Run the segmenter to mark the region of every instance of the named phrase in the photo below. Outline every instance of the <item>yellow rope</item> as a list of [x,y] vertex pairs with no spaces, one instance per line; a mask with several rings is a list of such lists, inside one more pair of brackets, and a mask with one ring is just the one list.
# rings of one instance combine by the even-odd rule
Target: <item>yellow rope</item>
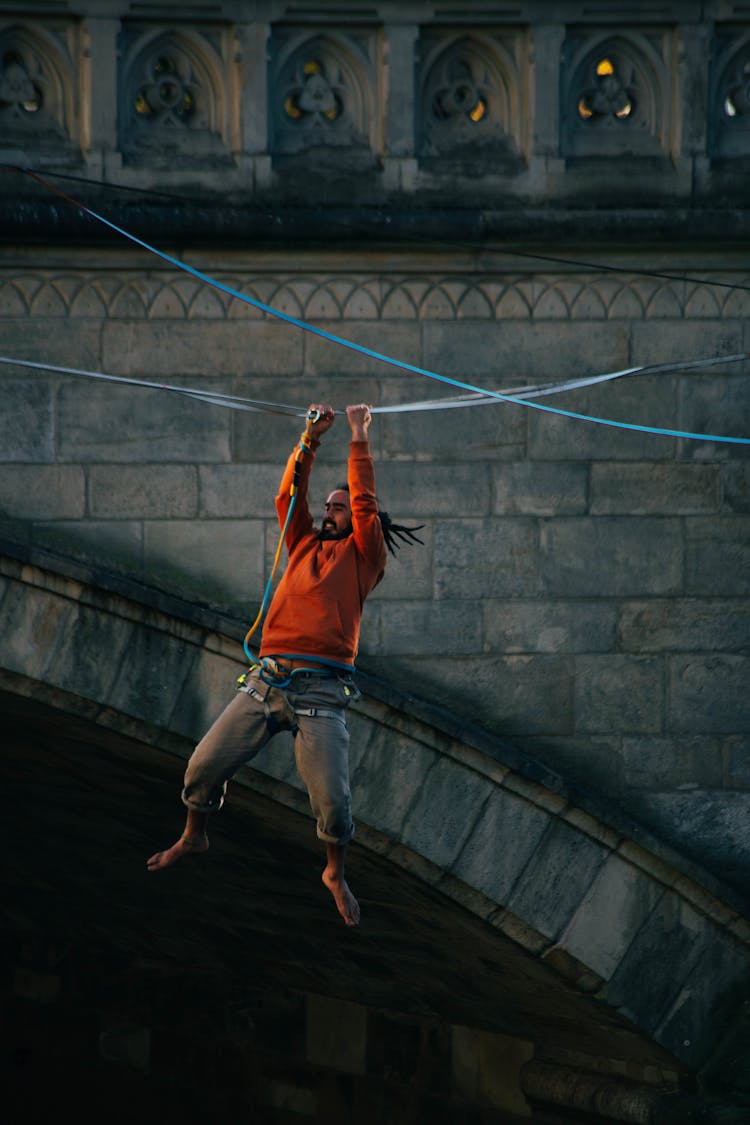
[[310,450],[310,441],[313,426],[320,416],[320,412],[316,409],[308,411],[305,429],[301,435],[298,449],[295,458],[295,467],[289,492],[291,500],[284,525],[280,533],[271,572],[257,617],[245,636],[244,643],[246,654],[252,656],[247,650],[249,640],[258,627],[263,617],[265,611],[269,593],[274,583],[280,560],[286,533],[296,500],[299,468],[304,454]]

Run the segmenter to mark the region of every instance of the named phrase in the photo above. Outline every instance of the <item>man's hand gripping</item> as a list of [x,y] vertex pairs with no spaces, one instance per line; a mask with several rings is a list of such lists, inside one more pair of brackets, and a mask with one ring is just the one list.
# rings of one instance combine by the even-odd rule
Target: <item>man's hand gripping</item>
[[368,441],[368,431],[371,421],[370,407],[366,404],[347,405],[346,411],[347,417],[350,426],[353,441]]
[[335,416],[334,408],[330,405],[316,404],[311,404],[308,409],[308,416],[316,414],[319,415],[311,425],[311,432],[315,437],[320,438],[333,424]]

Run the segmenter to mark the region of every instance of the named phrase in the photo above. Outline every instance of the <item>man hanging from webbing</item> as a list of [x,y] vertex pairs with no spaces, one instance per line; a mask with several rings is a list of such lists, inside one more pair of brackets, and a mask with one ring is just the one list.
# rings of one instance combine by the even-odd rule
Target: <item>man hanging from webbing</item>
[[186,767],[182,799],[188,811],[183,834],[171,848],[156,853],[146,862],[150,872],[167,868],[186,855],[205,852],[209,845],[206,829],[209,815],[222,807],[228,782],[279,730],[293,731],[296,766],[306,787],[320,839],[325,843],[327,860],[322,878],[347,926],[358,925],[361,910],[345,879],[345,854],[354,830],[351,813],[346,709],[359,695],[353,679],[364,600],[384,576],[388,548],[394,555],[395,535],[404,541],[417,540],[414,531],[393,523],[378,507],[368,433],[371,420],[370,408],[362,403],[345,409],[351,432],[347,481],[328,496],[321,528],[315,528],[307,501],[308,482],[320,438],[335,422],[331,406],[311,405],[300,447],[289,458],[275,502],[288,553],[288,564],[272,599],[263,629],[259,659],[239,680],[235,696],[196,747]]

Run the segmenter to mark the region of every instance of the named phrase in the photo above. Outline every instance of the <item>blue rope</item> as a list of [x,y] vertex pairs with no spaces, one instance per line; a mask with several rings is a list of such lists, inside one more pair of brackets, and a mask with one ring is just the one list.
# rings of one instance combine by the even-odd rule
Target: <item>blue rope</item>
[[[267,581],[258,616],[258,623],[264,617],[267,610],[274,579],[274,571],[272,570]],[[281,540],[285,539],[287,531],[296,502],[297,496],[296,490],[294,494],[291,498],[285,522],[281,534]],[[249,632],[243,640],[243,649],[250,662],[258,664],[261,663],[260,658],[251,651],[248,644]]]
[[321,329],[244,294],[164,252],[159,250],[48,184],[44,179],[29,169],[19,169],[65,198],[94,219],[151,253],[209,285],[270,315],[329,341],[390,365],[478,394],[564,417],[632,431],[672,437],[746,445],[750,445],[750,438],[708,434],[622,422],[563,409],[482,388],[391,357]]

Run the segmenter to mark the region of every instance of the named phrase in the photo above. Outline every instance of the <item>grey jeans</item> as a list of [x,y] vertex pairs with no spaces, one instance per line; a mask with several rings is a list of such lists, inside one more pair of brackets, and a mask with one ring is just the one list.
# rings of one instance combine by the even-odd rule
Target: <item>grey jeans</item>
[[294,748],[297,771],[306,787],[317,826],[318,839],[343,846],[354,835],[349,778],[349,733],[344,711],[357,694],[353,684],[332,673],[296,672],[290,684],[282,688],[271,687],[260,678],[257,670],[248,674],[245,682],[196,747],[186,767],[182,799],[187,808],[211,813],[222,807],[228,782],[241,766],[250,763],[257,752],[280,730],[294,731]]

